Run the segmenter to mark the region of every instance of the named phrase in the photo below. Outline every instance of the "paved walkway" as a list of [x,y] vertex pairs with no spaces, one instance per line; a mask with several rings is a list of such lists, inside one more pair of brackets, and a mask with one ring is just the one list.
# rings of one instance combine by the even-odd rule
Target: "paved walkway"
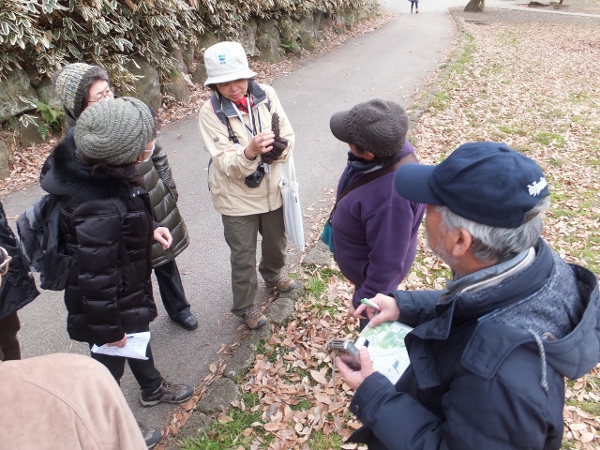
[[[329,118],[335,112],[376,97],[395,101],[408,106],[416,90],[424,86],[427,80],[444,60],[454,37],[455,26],[447,11],[450,6],[463,6],[467,0],[422,0],[419,14],[410,14],[410,4],[407,0],[383,1],[385,9],[402,13],[399,18],[378,31],[350,41],[341,48],[315,58],[293,73],[273,83],[297,134],[296,161],[304,208],[319,204],[326,190],[334,187],[345,164],[347,147],[334,139],[329,130]],[[164,126],[160,139],[168,153],[180,194],[179,205],[192,239],[192,245],[177,259],[192,309],[200,321],[200,327],[194,332],[185,332],[169,320],[156,293],[159,315],[151,326],[153,351],[158,369],[173,381],[198,385],[209,372],[208,365],[219,358],[217,352],[223,344],[235,342],[239,336],[240,320],[231,314],[229,252],[223,238],[221,219],[215,211],[206,184],[207,153],[203,149],[197,129],[197,117]],[[20,335],[24,357],[60,352],[88,353],[87,345],[69,340],[65,329],[66,313],[61,294],[46,291],[34,302],[21,310],[22,328]],[[128,370],[121,385],[137,419],[160,429],[170,421],[173,405],[161,405],[151,408],[142,408],[138,401],[139,389]],[[5,197],[3,201],[8,217],[15,217],[42,195],[38,186]],[[290,260],[297,261],[299,255],[291,253]],[[263,288],[259,294],[266,300],[267,294]],[[505,3],[501,0],[491,0],[487,3]]]

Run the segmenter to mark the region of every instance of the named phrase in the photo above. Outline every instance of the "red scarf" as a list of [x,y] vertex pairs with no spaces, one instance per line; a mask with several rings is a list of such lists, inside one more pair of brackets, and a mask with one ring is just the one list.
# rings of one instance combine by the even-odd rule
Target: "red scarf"
[[[244,96],[238,103],[235,103],[236,107],[241,111],[248,113],[248,97]],[[250,107],[252,107],[255,105],[254,104],[251,100],[250,102]]]

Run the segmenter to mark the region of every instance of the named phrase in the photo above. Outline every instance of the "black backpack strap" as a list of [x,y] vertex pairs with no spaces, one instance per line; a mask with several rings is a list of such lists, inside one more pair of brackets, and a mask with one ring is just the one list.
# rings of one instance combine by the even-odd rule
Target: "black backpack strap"
[[[119,213],[121,220],[122,224],[124,224],[125,216],[127,212],[126,206],[122,200],[118,198],[110,199],[116,207]],[[121,257],[125,266],[132,265],[127,251],[125,240],[123,235],[120,242],[120,249]]]
[[223,113],[221,102],[218,95],[215,91],[211,96],[210,99],[213,109],[215,113],[221,122],[227,127],[229,140],[237,144],[239,143],[238,139],[233,132],[228,118],[224,112]]

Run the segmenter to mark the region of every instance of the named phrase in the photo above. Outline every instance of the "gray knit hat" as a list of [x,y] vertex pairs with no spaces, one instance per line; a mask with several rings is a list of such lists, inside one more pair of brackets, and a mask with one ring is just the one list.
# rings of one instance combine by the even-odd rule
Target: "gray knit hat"
[[354,106],[351,110],[337,112],[330,118],[330,128],[334,136],[341,141],[358,146],[360,149],[372,152],[375,156],[380,158],[392,156],[400,152],[405,142],[408,129],[408,116],[401,106],[393,102],[375,99]]
[[82,111],[83,101],[86,95],[86,91],[92,79],[109,81],[106,71],[100,67],[90,65],[83,63],[74,63],[66,66],[54,75],[54,88],[57,96],[68,111],[72,114],[74,119],[77,120]]
[[152,114],[148,106],[140,100],[127,97],[98,102],[85,109],[77,122],[74,134],[75,146],[87,157],[113,165],[123,165],[136,161],[153,137],[154,121]]

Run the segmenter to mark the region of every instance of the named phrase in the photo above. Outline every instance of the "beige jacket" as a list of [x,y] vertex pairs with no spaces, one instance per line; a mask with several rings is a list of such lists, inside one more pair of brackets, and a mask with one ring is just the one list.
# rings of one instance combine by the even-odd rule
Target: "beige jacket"
[[[242,112],[243,124],[228,100],[223,99],[223,110],[229,118],[230,125],[239,142],[239,147],[230,141],[227,128],[218,118],[209,99],[201,108],[199,118],[200,133],[206,149],[212,157],[212,163],[209,172],[209,182],[215,208],[221,215],[240,216],[265,213],[282,207],[281,193],[279,188],[280,174],[280,163],[286,162],[294,147],[294,132],[274,89],[270,86],[253,84],[259,89],[254,89],[253,93],[256,97],[256,104],[253,110],[253,116],[258,126],[258,132],[271,130],[271,118],[273,113],[278,113],[280,118],[280,135],[288,140],[288,145],[279,160],[270,165],[264,164],[267,169],[261,185],[256,188],[249,188],[243,180],[257,169],[260,159],[250,160],[245,157],[243,149],[251,142],[252,137],[245,127],[250,127],[249,115]],[[270,102],[270,111],[266,105],[267,96]]]
[[142,434],[117,383],[105,367],[88,356],[69,354],[54,354],[22,360],[0,362],[0,447],[15,450],[147,450]]

